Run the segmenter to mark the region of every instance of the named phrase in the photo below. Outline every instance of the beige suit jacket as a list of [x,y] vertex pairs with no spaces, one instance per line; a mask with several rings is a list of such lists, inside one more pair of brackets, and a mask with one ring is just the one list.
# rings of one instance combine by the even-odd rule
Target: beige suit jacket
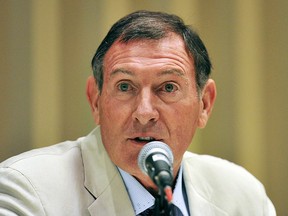
[[[60,216],[86,215],[109,216],[117,215],[126,216],[134,215],[133,208],[124,184],[118,170],[109,158],[102,143],[99,126],[91,134],[76,141],[68,141],[49,147],[30,151],[9,159],[0,164],[0,215],[38,215]],[[242,168],[231,163],[211,156],[202,156],[186,152],[183,161],[184,179],[189,202],[190,213],[194,216],[222,216],[226,215],[245,216],[276,215],[272,204],[266,195],[264,188],[255,178]]]

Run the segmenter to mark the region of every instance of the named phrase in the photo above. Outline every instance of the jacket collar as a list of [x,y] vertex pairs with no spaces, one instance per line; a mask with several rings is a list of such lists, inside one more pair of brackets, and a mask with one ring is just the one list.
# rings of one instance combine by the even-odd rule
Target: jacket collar
[[100,127],[98,127],[90,133],[82,142],[81,146],[83,161],[85,180],[84,184],[86,188],[89,192],[96,200],[90,205],[88,209],[91,215],[95,215],[99,216],[116,215],[124,215],[122,216],[134,215],[134,211],[124,184],[117,168],[111,161],[102,143],[100,131]]

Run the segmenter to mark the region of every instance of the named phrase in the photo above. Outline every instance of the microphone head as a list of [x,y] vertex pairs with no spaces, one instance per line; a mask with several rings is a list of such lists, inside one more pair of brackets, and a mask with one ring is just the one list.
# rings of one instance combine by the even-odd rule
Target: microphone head
[[[173,160],[174,160],[172,151],[168,145],[162,142],[158,141],[154,141],[150,142],[145,145],[144,146],[139,153],[138,158],[138,165],[142,172],[146,174],[148,174],[148,171],[145,164],[146,164],[146,160],[149,155],[156,153],[160,153],[166,156],[169,164],[173,165]],[[172,167],[171,168],[172,170]]]

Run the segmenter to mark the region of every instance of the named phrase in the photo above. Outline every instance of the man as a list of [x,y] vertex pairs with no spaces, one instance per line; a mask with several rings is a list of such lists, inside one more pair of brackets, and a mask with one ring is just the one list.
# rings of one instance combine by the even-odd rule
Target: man
[[0,215],[144,215],[147,209],[153,208],[158,189],[151,179],[140,170],[137,164],[138,155],[143,146],[151,141],[160,141],[166,143],[172,150],[174,157],[173,171],[174,185],[172,202],[181,213],[178,215],[258,215],[276,215],[274,208],[263,187],[255,178],[242,168],[231,163],[211,156],[202,156],[186,152],[197,128],[204,128],[211,113],[216,96],[215,82],[210,78],[211,64],[205,47],[198,35],[188,27],[176,16],[157,12],[139,11],[128,15],[113,25],[96,52],[92,62],[94,77],[90,77],[87,82],[87,96],[95,122],[99,126],[87,136],[72,142],[68,141],[57,145],[28,152],[5,161],[1,166],[0,177]]

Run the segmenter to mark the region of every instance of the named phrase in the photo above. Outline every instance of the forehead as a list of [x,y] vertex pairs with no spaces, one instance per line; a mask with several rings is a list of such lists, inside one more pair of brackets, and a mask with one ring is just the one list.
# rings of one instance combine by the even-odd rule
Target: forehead
[[127,42],[122,42],[118,40],[113,44],[107,52],[104,58],[104,66],[106,69],[110,66],[116,65],[119,63],[140,63],[144,63],[149,64],[155,62],[162,62],[180,64],[194,67],[194,62],[192,56],[188,53],[185,45],[183,39],[179,35],[173,34],[169,34],[168,36],[159,40],[140,39],[134,40]]

